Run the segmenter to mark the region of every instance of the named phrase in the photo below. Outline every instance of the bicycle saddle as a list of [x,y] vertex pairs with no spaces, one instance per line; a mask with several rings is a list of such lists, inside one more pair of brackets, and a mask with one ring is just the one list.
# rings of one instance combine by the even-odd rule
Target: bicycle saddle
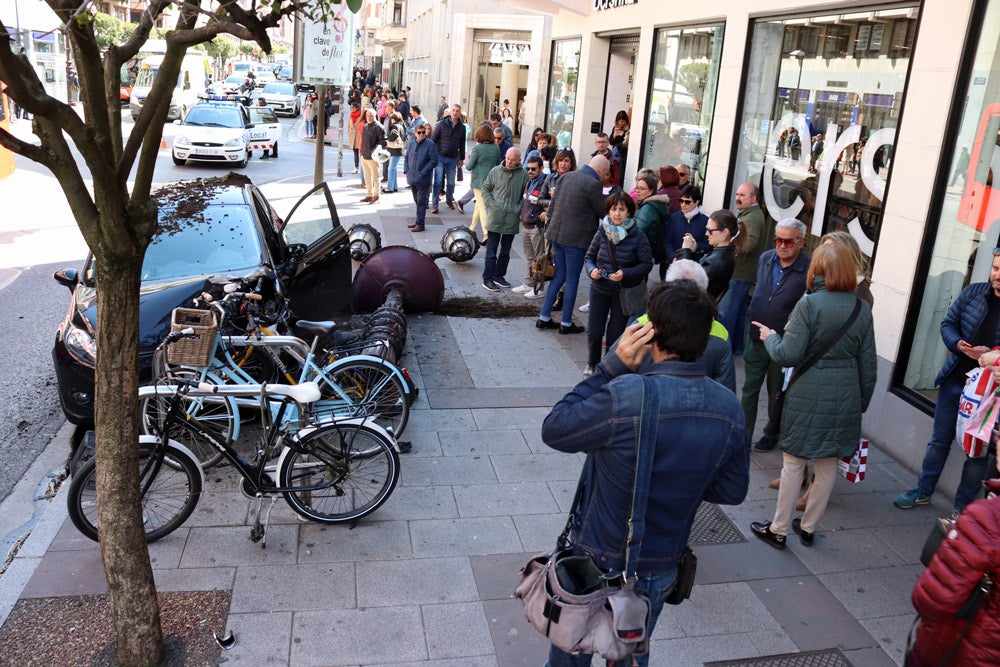
[[299,320],[295,323],[295,327],[303,332],[316,336],[328,334],[336,328],[336,323],[332,321],[313,321]]

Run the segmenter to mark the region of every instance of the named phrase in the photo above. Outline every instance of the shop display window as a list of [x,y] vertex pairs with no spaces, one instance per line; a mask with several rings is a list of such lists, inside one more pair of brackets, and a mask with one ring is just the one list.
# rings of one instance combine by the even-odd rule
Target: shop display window
[[545,129],[556,137],[559,149],[572,146],[574,113],[575,112],[580,53],[582,40],[577,38],[553,41]]
[[995,176],[1000,168],[1000,9],[1000,0],[991,0],[984,9],[984,19],[973,22],[980,30],[971,68],[966,79],[959,82],[964,95],[957,96],[955,106],[961,110],[956,131],[949,134],[944,146],[937,193],[929,220],[925,253],[917,273],[925,278],[916,280],[910,311],[917,314],[908,321],[904,339],[911,341],[902,347],[893,386],[901,385],[906,396],[918,399],[936,399],[935,379],[948,353],[940,337],[940,323],[960,291],[970,283],[988,281],[995,248],[1000,246],[1000,194]]

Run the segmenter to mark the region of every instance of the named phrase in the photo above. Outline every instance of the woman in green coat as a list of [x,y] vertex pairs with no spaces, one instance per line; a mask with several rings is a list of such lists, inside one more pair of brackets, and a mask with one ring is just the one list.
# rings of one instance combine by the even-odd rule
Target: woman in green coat
[[471,185],[475,199],[475,206],[470,226],[470,231],[475,231],[478,222],[483,230],[484,242],[487,233],[486,228],[486,210],[481,191],[482,184],[491,169],[501,163],[499,149],[493,140],[492,130],[487,124],[478,128],[475,134],[476,145],[472,148],[465,164],[466,169],[471,172]]
[[[876,358],[871,307],[854,294],[857,284],[855,263],[848,249],[840,244],[823,244],[815,250],[807,276],[810,292],[797,303],[790,317],[783,336],[760,324],[760,338],[771,358],[783,367],[798,367],[835,336],[848,320],[857,303],[861,304],[856,320],[831,348],[788,389],[782,410],[779,446],[784,453],[777,505],[771,522],[753,522],[750,527],[756,536],[778,549],[784,549],[789,528],[799,534],[803,546],[813,545],[815,530],[825,511],[838,472],[837,460],[856,451],[860,437],[861,415],[868,407],[876,381]],[[814,459],[815,480],[802,518],[789,523],[794,510],[803,475],[809,459]]]

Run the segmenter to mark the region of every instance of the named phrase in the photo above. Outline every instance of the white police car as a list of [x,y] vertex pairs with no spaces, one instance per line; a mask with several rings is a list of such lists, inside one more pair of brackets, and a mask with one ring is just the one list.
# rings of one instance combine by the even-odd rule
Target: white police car
[[239,168],[246,167],[251,151],[250,133],[254,128],[250,115],[246,107],[239,103],[226,101],[203,101],[193,106],[182,120],[174,121],[179,127],[173,141],[172,158],[175,165],[182,165],[188,160],[234,164]]
[[261,149],[270,157],[278,157],[278,142],[281,132],[281,127],[275,112],[268,106],[257,106],[247,107],[252,125],[247,134],[250,151]]

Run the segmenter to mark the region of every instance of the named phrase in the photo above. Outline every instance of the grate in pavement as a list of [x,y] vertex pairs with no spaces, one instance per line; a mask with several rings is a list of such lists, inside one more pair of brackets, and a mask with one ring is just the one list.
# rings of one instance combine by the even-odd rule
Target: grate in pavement
[[715,504],[703,502],[697,510],[689,542],[691,546],[700,545],[746,543],[746,539],[724,512]]
[[817,651],[783,654],[744,659],[709,662],[704,663],[704,667],[852,667],[852,663],[837,648]]

